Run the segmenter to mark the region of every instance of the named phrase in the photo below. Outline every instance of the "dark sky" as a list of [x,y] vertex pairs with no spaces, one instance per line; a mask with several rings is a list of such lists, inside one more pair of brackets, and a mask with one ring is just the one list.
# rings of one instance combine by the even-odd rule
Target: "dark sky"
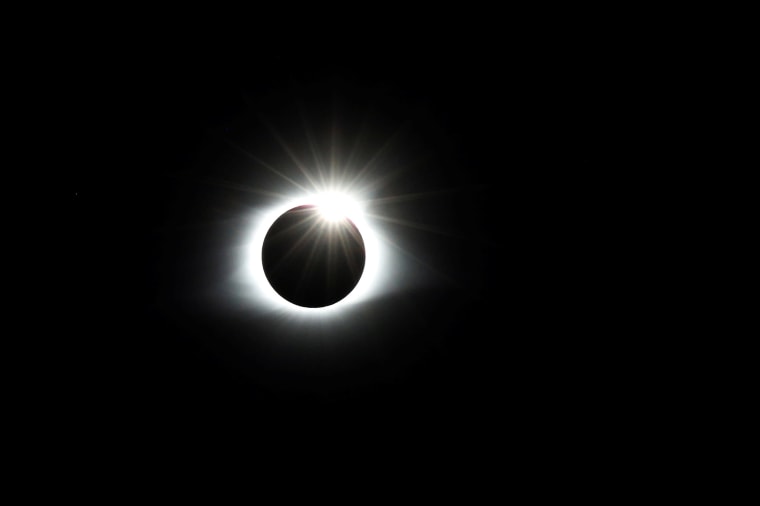
[[[604,332],[603,315],[593,315],[598,280],[589,273],[605,262],[603,228],[596,225],[600,198],[607,199],[626,138],[620,120],[638,108],[619,51],[594,39],[513,39],[502,45],[497,37],[482,43],[363,48],[340,46],[271,50],[259,47],[248,54],[166,48],[156,52],[120,50],[107,62],[87,57],[58,68],[67,77],[59,91],[53,129],[63,129],[68,142],[64,153],[73,168],[65,192],[67,238],[65,321],[73,331],[52,345],[59,358],[50,369],[50,400],[82,433],[122,431],[146,436],[187,433],[197,438],[238,430],[270,434],[373,434],[384,437],[461,433],[486,439],[511,427],[521,434],[556,433],[558,418],[564,431],[588,430],[602,414],[615,412],[623,380],[614,374],[626,360]],[[381,209],[393,221],[385,231],[405,254],[403,278],[383,280],[391,289],[332,327],[301,325],[264,315],[232,289],[247,215],[272,201],[259,191],[282,191],[285,186],[271,171],[241,154],[244,150],[275,167],[288,167],[288,157],[271,133],[275,130],[299,157],[310,160],[303,124],[307,122],[322,147],[336,127],[344,149],[361,140],[357,159],[367,162],[379,152],[374,171],[383,196],[415,195]],[[82,429],[80,419],[100,421]]]

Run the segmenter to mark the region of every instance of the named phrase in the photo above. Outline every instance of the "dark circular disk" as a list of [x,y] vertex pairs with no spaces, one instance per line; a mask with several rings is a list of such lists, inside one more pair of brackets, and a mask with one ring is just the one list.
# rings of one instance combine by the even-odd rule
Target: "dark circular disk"
[[365,263],[365,247],[361,234],[353,222],[345,216],[337,220],[327,219],[315,205],[305,205],[291,209],[283,214],[272,224],[263,241],[262,252],[263,270],[270,284],[279,295],[296,305],[313,308],[329,306],[343,299],[354,289],[361,277]]

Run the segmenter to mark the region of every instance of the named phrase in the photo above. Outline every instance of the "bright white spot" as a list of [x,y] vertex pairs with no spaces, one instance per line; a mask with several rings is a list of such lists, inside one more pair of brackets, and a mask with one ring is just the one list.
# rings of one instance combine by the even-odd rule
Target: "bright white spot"
[[332,222],[340,220],[361,214],[361,209],[357,203],[347,195],[335,192],[314,195],[313,203],[318,209],[323,218]]

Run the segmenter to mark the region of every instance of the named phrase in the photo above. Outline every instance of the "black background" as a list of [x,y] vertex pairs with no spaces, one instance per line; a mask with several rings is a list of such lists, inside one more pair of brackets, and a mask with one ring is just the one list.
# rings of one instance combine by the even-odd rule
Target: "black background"
[[[43,381],[52,407],[78,437],[127,441],[169,438],[211,441],[244,434],[266,444],[292,438],[330,442],[406,440],[446,441],[445,445],[572,445],[598,438],[623,413],[629,384],[623,371],[631,364],[620,326],[608,323],[616,301],[606,300],[614,222],[604,211],[623,189],[632,129],[645,103],[630,51],[609,33],[567,29],[486,34],[480,38],[439,38],[359,46],[341,41],[290,47],[254,42],[233,49],[165,44],[152,48],[117,47],[107,54],[53,58],[49,73],[60,77],[53,123],[67,141],[63,152],[73,168],[64,185],[66,276],[61,290],[67,334],[49,345],[55,352]],[[266,185],[272,175],[254,163],[245,164],[224,139],[231,139],[274,165],[288,163],[261,118],[303,150],[302,112],[317,132],[337,119],[347,140],[364,119],[371,125],[367,146],[375,147],[399,132],[383,163],[400,168],[383,188],[387,195],[424,194],[428,196],[388,208],[393,217],[421,224],[422,228],[392,227],[395,238],[432,270],[431,281],[368,303],[361,319],[335,329],[335,343],[321,334],[315,345],[292,339],[295,331],[265,318],[251,318],[222,288],[235,260],[226,249],[240,239],[239,219],[266,199],[245,189]]]

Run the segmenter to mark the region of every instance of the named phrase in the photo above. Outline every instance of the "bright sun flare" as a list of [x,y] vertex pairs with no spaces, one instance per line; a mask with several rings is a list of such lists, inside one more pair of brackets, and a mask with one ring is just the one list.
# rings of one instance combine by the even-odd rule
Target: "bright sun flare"
[[345,194],[335,193],[323,193],[312,198],[312,204],[316,205],[324,219],[331,221],[338,221],[345,218],[351,219],[357,215],[360,214],[361,210],[356,202]]

